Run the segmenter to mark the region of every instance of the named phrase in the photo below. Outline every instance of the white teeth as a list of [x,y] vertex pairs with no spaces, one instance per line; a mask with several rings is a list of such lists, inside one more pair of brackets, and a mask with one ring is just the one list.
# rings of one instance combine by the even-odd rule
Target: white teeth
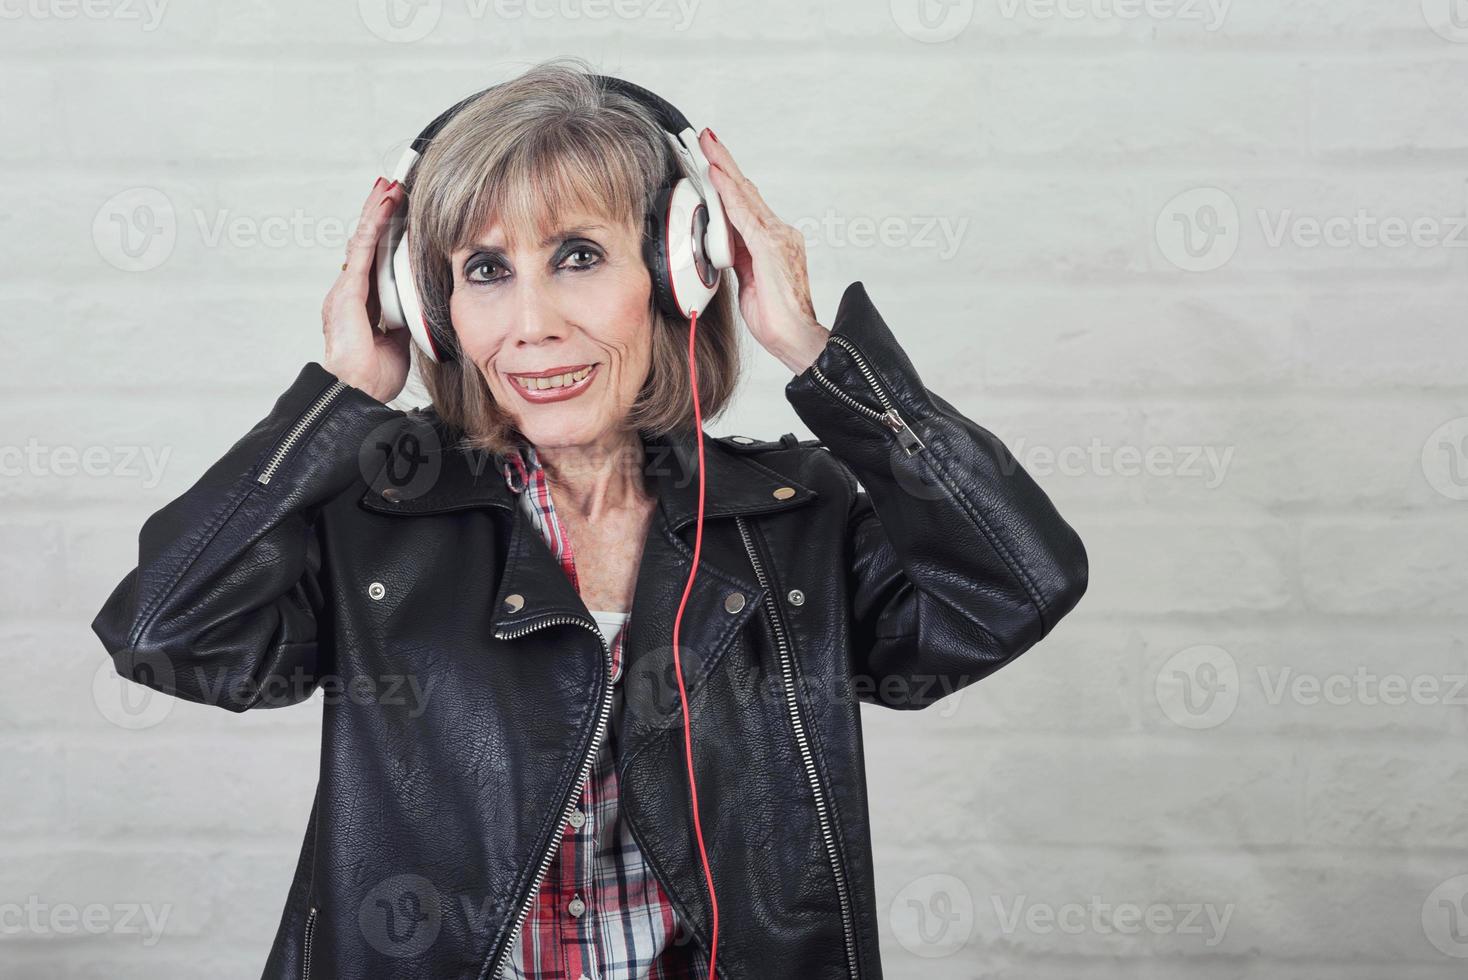
[[585,378],[592,369],[591,365],[579,371],[556,376],[535,378],[512,376],[516,382],[528,390],[537,390],[562,387],[576,383]]

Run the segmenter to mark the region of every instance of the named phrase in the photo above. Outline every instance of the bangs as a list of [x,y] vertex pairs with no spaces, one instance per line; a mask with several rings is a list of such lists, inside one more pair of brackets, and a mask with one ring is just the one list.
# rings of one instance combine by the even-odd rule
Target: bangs
[[569,121],[526,135],[486,168],[488,173],[475,198],[462,208],[449,211],[463,215],[464,220],[448,231],[446,254],[472,246],[492,222],[500,225],[510,248],[539,242],[574,214],[597,218],[617,227],[642,220],[655,187],[647,178],[649,161],[637,159],[625,151],[625,142],[595,126],[578,125]]

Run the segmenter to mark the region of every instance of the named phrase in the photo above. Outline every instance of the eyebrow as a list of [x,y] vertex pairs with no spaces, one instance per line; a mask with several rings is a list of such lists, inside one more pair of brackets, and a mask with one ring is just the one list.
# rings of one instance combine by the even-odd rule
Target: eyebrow
[[[595,231],[607,232],[606,226],[594,223],[572,227],[555,231],[546,236],[538,245],[542,248],[546,248],[563,239],[578,236],[583,236]],[[482,242],[474,244],[471,248],[493,250],[501,247]]]

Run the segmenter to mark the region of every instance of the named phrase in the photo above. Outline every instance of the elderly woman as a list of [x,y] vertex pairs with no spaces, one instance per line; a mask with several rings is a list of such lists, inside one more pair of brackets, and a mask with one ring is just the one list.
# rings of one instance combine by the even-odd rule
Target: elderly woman
[[703,415],[718,416],[737,387],[740,343],[728,282],[696,323],[691,354],[687,323],[654,304],[642,236],[652,196],[684,166],[646,107],[574,65],[546,63],[473,99],[436,136],[410,179],[409,238],[427,322],[453,346],[454,358],[418,361],[433,407],[392,410],[410,369],[408,331],[378,332],[372,257],[395,209],[408,207],[403,186],[380,180],[368,197],[342,273],[324,305],[325,350],[200,480],[143,524],[138,561],[92,623],[121,674],[162,692],[234,711],[294,704],[321,692],[324,712],[318,787],[266,977],[879,978],[878,932],[859,704],[918,710],[992,673],[1042,639],[1083,595],[1088,571],[1082,542],[999,441],[927,387],[859,282],[848,286],[828,330],[813,313],[801,234],[779,220],[712,131],[698,137],[735,233],[738,310],[753,339],[791,373],[784,396],[816,439],[698,438],[690,355]]

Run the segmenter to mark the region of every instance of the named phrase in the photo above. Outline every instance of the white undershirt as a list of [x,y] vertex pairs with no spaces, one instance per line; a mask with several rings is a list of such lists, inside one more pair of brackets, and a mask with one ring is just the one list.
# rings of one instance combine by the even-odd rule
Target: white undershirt
[[625,623],[629,614],[625,612],[588,610],[596,621],[603,635],[609,644],[613,642],[617,634]]

